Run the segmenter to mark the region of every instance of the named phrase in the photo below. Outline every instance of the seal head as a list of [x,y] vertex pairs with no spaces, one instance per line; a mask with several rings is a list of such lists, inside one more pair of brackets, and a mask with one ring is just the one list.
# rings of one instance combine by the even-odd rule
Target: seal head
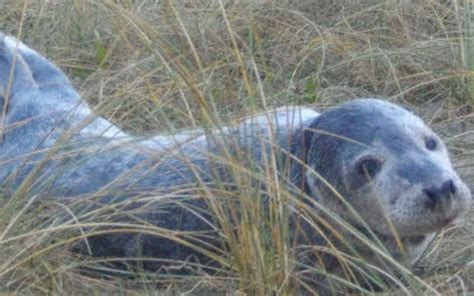
[[324,205],[347,219],[354,221],[353,216],[342,200],[334,195],[342,196],[373,230],[385,236],[414,237],[435,232],[464,214],[471,202],[471,192],[454,170],[444,143],[420,118],[403,108],[388,102],[374,99],[363,99],[349,102],[324,112],[305,129],[304,136],[306,149],[305,162],[309,167],[304,175],[305,181],[310,194]]

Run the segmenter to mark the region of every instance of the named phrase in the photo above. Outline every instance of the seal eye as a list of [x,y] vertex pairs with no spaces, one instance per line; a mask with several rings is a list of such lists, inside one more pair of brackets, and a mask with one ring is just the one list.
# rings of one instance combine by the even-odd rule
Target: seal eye
[[438,145],[437,146],[437,141],[434,139],[430,137],[429,137],[425,139],[425,146],[427,149],[432,151],[436,149]]
[[381,170],[382,166],[382,162],[379,160],[375,158],[364,158],[358,163],[357,170],[360,175],[365,176],[371,178],[373,177]]

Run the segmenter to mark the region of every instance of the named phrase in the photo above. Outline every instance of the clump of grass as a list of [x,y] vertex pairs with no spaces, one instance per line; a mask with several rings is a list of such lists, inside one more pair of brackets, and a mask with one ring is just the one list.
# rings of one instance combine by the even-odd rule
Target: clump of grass
[[473,21],[474,13],[472,4],[468,1],[455,1],[453,3],[457,19],[458,25],[458,30],[461,32],[459,38],[460,56],[460,60],[462,67],[466,73],[462,75],[462,79],[466,86],[466,90],[468,98],[471,102],[474,94],[474,82],[472,76],[472,72],[474,69],[473,42],[473,34],[474,26]]
[[[110,118],[119,125],[134,133],[175,133],[182,129],[202,127],[206,130],[220,129],[234,119],[285,104],[308,104],[323,108],[357,96],[387,96],[393,100],[416,106],[441,98],[445,110],[434,110],[434,127],[446,132],[449,145],[456,148],[458,165],[467,180],[473,182],[472,141],[469,131],[473,125],[471,112],[472,100],[471,5],[466,1],[445,2],[430,0],[414,2],[400,1],[266,1],[254,4],[228,1],[168,1],[116,2],[110,1],[49,1],[28,3],[23,23],[22,40],[52,59],[67,72],[86,100],[96,106],[96,112]],[[202,271],[205,266],[196,266],[197,275],[186,277],[170,274],[161,277],[144,271],[135,275],[135,280],[89,277],[78,271],[82,268],[102,269],[107,260],[83,257],[68,252],[70,246],[109,227],[118,232],[144,232],[158,236],[176,235],[142,223],[119,225],[109,221],[117,210],[105,206],[93,214],[76,214],[67,206],[37,200],[26,191],[14,203],[0,208],[0,263],[0,287],[2,292],[75,294],[86,290],[92,293],[154,294],[157,287],[165,294],[175,290],[206,294],[238,291],[249,295],[296,294],[302,290],[313,292],[311,282],[328,272],[323,264],[303,260],[296,254],[303,253],[317,261],[329,253],[347,267],[344,273],[330,276],[336,284],[362,292],[369,292],[360,285],[368,278],[384,287],[383,272],[360,258],[341,237],[341,229],[378,254],[405,279],[387,275],[401,292],[429,292],[436,293],[466,291],[463,267],[473,259],[473,222],[469,220],[466,227],[447,230],[420,265],[424,271],[422,278],[414,276],[391,259],[382,248],[335,216],[330,219],[321,217],[287,187],[287,180],[277,174],[275,152],[267,156],[263,171],[253,170],[241,164],[252,162],[243,155],[230,154],[223,160],[231,170],[232,191],[223,183],[212,189],[201,183],[197,189],[208,199],[214,222],[224,243],[217,249],[202,251],[223,265],[212,274]],[[289,218],[293,207],[299,208],[301,217],[316,232],[322,232],[321,225],[340,225],[329,231],[327,246],[307,245],[305,250],[297,249],[294,232],[299,231]],[[7,32],[16,35],[23,7],[19,1],[7,1],[0,15],[0,21]],[[183,245],[196,238],[180,236]]]

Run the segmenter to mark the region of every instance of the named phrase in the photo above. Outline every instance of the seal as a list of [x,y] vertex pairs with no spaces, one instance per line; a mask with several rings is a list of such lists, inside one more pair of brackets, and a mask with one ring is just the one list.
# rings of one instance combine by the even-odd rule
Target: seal
[[[230,190],[235,180],[227,157],[237,159],[257,172],[265,171],[269,155],[275,154],[279,178],[297,198],[287,205],[291,210],[290,222],[299,245],[297,251],[309,246],[337,245],[342,250],[348,246],[344,242],[330,241],[329,237],[346,237],[366,262],[383,267],[393,259],[383,255],[364,238],[373,238],[395,258],[412,265],[419,259],[436,232],[465,214],[471,202],[470,190],[453,169],[445,144],[420,118],[403,108],[383,100],[373,99],[357,99],[330,109],[320,114],[308,108],[296,106],[283,107],[218,130],[192,130],[174,135],[160,135],[149,138],[132,137],[92,111],[80,98],[65,75],[55,66],[36,52],[15,39],[1,35],[0,47],[0,75],[2,102],[5,113],[0,158],[3,165],[0,171],[0,179],[4,192],[52,199],[67,205],[74,215],[64,215],[64,224],[75,223],[76,219],[95,222],[105,216],[114,223],[103,223],[87,232],[88,238],[78,243],[75,249],[96,256],[119,257],[140,257],[147,269],[157,270],[169,260],[187,261],[191,256],[211,266],[216,263],[204,254],[211,246],[223,243],[209,207],[209,199],[215,198],[212,185],[225,183]],[[340,270],[337,255],[322,255],[326,270]],[[314,261],[319,255],[317,250],[301,260]],[[319,226],[328,232],[322,239]],[[120,231],[106,232],[114,227],[120,227]],[[308,208],[313,214],[304,216]],[[320,286],[329,286],[324,283],[315,283]]]
[[[350,219],[351,213],[345,213],[340,202],[320,179],[325,179],[336,188],[340,196],[346,196],[349,203],[374,230],[384,235],[390,235],[395,230],[402,237],[410,237],[422,235],[438,230],[464,213],[471,199],[470,190],[453,169],[445,143],[415,115],[400,107],[387,102],[371,99],[352,101],[325,112],[311,123],[304,136],[308,141],[304,162],[311,168],[302,176],[308,184],[310,194],[335,211]],[[319,179],[312,171],[319,172]],[[413,261],[417,261],[417,256],[413,255]]]
[[[352,226],[375,235],[394,258],[408,266],[415,264],[420,258],[438,231],[466,213],[472,200],[470,190],[453,169],[445,144],[420,118],[403,108],[384,101],[372,99],[364,99],[351,101],[324,112],[317,118],[311,121],[302,133],[305,140],[305,150],[297,143],[292,152],[299,156],[306,169],[299,165],[295,168],[294,182],[306,184],[307,193],[322,204],[331,214],[325,214],[325,219],[332,222],[331,215],[342,217]],[[365,260],[379,266],[386,266],[366,244],[342,227],[338,227],[341,233],[345,233],[353,245],[359,245]]]

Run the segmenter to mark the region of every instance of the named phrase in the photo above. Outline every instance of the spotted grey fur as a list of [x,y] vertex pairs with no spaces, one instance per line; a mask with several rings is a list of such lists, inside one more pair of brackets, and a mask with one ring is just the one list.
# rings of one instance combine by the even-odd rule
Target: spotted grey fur
[[[12,38],[1,35],[0,40],[0,90],[2,106],[6,111],[0,149],[0,178],[5,194],[12,194],[25,182],[31,182],[28,194],[73,203],[85,196],[98,195],[97,202],[79,208],[79,213],[96,208],[98,204],[122,203],[124,209],[140,219],[163,229],[217,232],[208,222],[212,220],[204,200],[195,197],[196,184],[206,184],[216,180],[216,176],[226,176],[226,168],[216,160],[226,152],[234,153],[239,149],[245,150],[258,166],[274,146],[290,168],[288,178],[290,187],[307,195],[329,210],[339,215],[357,227],[362,224],[357,215],[381,238],[393,256],[401,255],[397,241],[402,241],[406,248],[404,255],[412,264],[419,258],[436,231],[464,214],[471,201],[470,191],[453,169],[444,142],[416,116],[401,107],[376,99],[355,100],[319,114],[308,108],[292,106],[278,109],[215,132],[195,130],[176,135],[163,135],[145,139],[131,137],[102,117],[96,116],[80,97],[60,70],[33,50]],[[192,249],[165,238],[128,233],[90,238],[87,250],[98,256],[139,256],[183,260],[193,255],[200,256]],[[129,221],[131,215],[124,216],[118,213],[115,221]],[[369,168],[369,172],[360,170],[362,162]],[[355,210],[356,216],[347,206]]]

